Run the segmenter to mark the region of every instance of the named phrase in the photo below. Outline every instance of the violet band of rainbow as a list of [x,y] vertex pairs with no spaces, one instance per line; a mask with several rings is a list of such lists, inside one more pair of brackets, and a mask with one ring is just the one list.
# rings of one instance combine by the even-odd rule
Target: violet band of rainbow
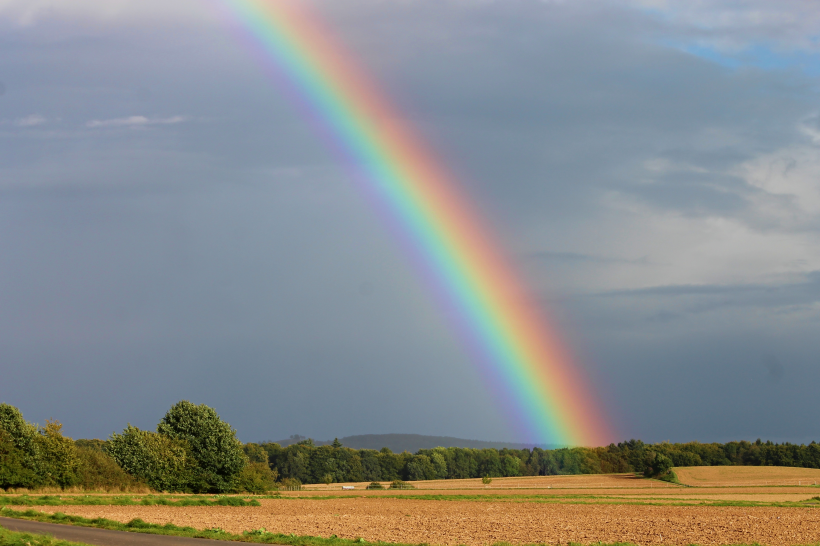
[[470,200],[429,149],[400,122],[401,116],[314,14],[303,7],[283,0],[224,0],[267,62],[273,63],[358,172],[372,201],[382,208],[382,216],[390,218],[408,241],[436,295],[470,346],[471,354],[501,385],[495,385],[530,442],[569,445],[599,445],[613,438],[601,408],[555,331],[528,296],[522,284],[491,235],[473,211]]

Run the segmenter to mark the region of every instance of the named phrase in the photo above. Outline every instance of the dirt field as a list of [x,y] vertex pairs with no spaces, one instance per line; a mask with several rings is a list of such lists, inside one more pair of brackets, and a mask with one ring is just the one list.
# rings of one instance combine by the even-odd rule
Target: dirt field
[[791,485],[815,485],[820,484],[820,469],[781,467],[722,466],[716,467],[695,467],[675,468],[675,472],[682,483],[693,486],[702,487],[729,487],[752,486]]
[[263,528],[269,531],[326,537],[335,534],[341,537],[416,543],[480,545],[502,541],[517,543],[617,542],[626,541],[638,544],[742,544],[791,545],[820,542],[820,508],[757,508],[682,506],[647,506],[441,501],[408,499],[353,498],[324,500],[294,499],[268,500],[260,507],[174,507],[152,506],[117,507],[83,506],[41,507],[44,512],[61,512],[89,517],[104,517],[125,522],[136,517],[152,523],[171,523],[201,528],[219,527],[232,532]]

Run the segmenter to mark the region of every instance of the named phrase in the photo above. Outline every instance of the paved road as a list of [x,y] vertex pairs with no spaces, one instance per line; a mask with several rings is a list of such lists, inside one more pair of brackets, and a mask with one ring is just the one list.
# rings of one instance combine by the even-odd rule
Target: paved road
[[226,544],[225,542],[203,539],[110,530],[40,522],[11,518],[0,517],[0,526],[13,531],[41,534],[47,534],[59,539],[101,546],[215,546],[219,543]]

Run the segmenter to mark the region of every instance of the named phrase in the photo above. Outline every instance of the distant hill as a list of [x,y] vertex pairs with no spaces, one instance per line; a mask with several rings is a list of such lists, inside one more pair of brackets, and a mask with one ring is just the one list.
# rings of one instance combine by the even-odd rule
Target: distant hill
[[[398,453],[406,451],[414,453],[421,449],[431,449],[437,447],[458,447],[480,449],[490,448],[501,449],[505,448],[518,449],[530,449],[537,447],[544,449],[555,449],[564,446],[541,444],[485,441],[464,439],[446,436],[433,436],[413,434],[369,434],[343,437],[338,440],[346,447],[357,449],[370,449],[379,450],[386,446],[392,451]],[[308,438],[298,435],[292,435],[290,438],[274,442],[284,447],[294,444]],[[333,441],[320,441],[314,440],[315,445],[330,445]]]

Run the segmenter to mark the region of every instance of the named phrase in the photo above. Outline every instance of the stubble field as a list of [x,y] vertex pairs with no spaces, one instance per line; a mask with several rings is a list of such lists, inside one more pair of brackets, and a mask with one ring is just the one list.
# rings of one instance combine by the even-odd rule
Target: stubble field
[[[629,542],[637,544],[736,544],[795,545],[820,543],[820,503],[808,500],[820,494],[820,488],[812,485],[774,486],[748,486],[748,467],[721,468],[715,476],[728,486],[687,487],[622,475],[497,479],[487,488],[478,480],[417,483],[417,490],[361,490],[365,484],[355,484],[355,490],[341,490],[341,483],[311,491],[283,492],[281,498],[261,499],[258,507],[81,506],[38,507],[45,512],[59,512],[91,518],[100,517],[126,522],[138,517],[149,523],[170,523],[202,529],[217,527],[235,533],[262,528],[270,532],[327,537],[362,538],[366,540],[409,543],[484,545],[503,541],[515,544],[552,544],[610,542]],[[791,479],[797,469],[770,468],[758,473],[757,478]],[[677,469],[679,477],[711,484],[706,474]]]

